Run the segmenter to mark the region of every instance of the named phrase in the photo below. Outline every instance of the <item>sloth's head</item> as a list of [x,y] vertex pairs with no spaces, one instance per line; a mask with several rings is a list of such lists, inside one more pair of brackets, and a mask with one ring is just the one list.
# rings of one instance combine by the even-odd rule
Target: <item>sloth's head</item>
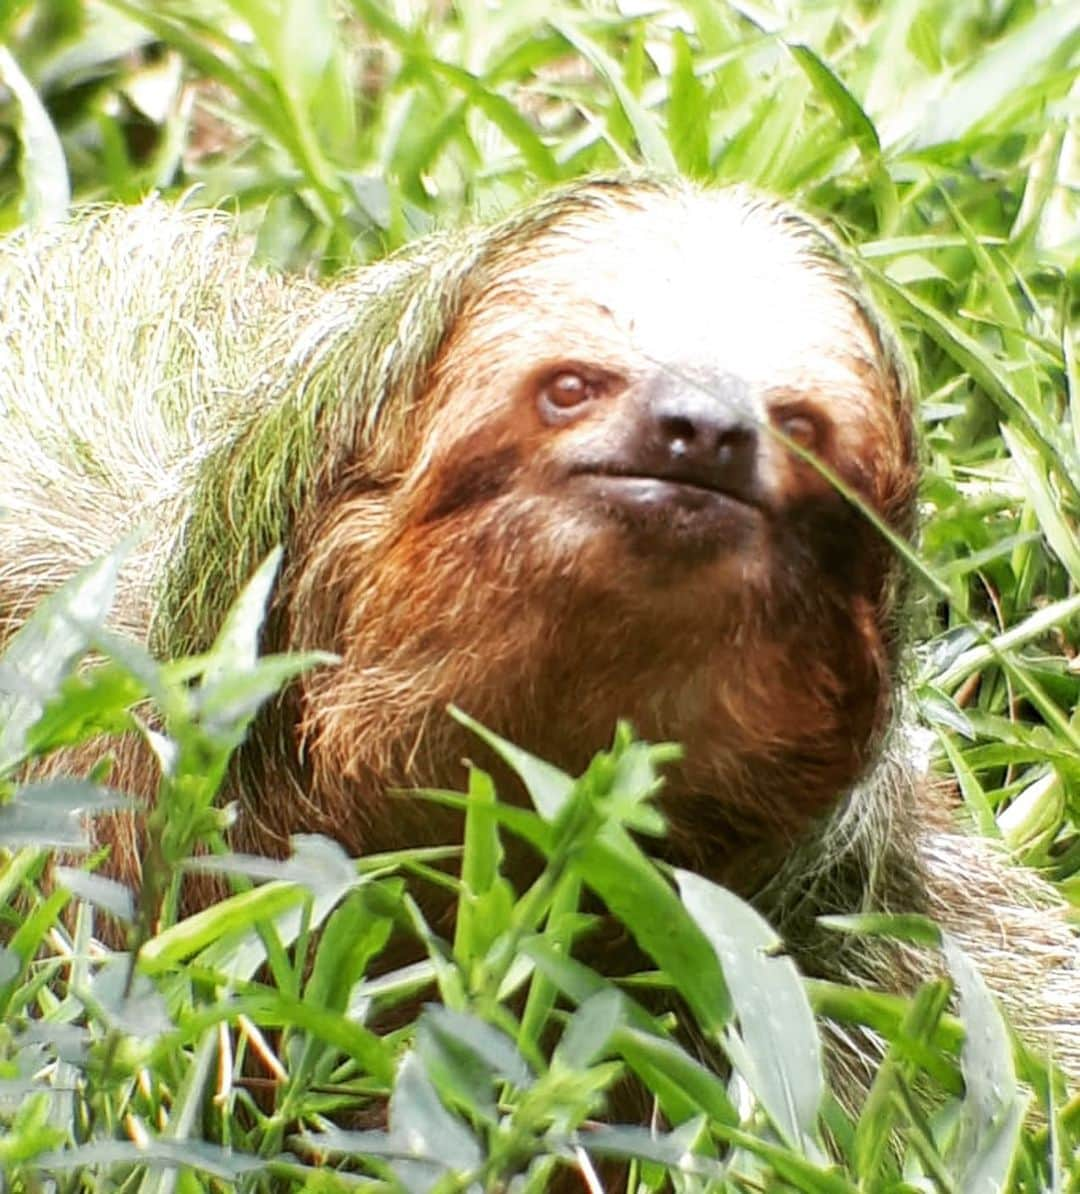
[[680,185],[596,183],[570,192],[489,231],[384,486],[329,509],[316,555],[350,580],[335,600],[335,647],[346,664],[311,706],[316,737],[345,739],[353,705],[396,672],[399,714],[408,684],[433,703],[454,700],[569,766],[606,741],[615,717],[629,717],[642,734],[686,743],[685,788],[739,790],[730,803],[750,804],[783,822],[791,802],[813,815],[862,770],[885,719],[894,678],[897,563],[879,533],[799,447],[900,534],[911,531],[916,463],[910,406],[889,338],[835,243],[804,217],[742,191],[704,192]]
[[[861,521],[818,470],[785,443],[792,440],[824,464],[902,534],[909,528],[913,465],[910,415],[890,346],[831,242],[808,221],[741,192],[630,190],[597,193],[523,242],[496,243],[486,265],[490,280],[465,309],[445,346],[434,377],[429,428],[406,483],[411,520],[450,528],[502,513],[527,522],[547,565],[588,581],[605,565],[620,572],[617,583],[659,584],[668,601],[681,584],[709,592],[718,606],[731,591],[775,589],[778,576],[802,554],[784,533],[812,512],[831,525]],[[811,567],[841,574],[846,594],[877,587],[856,554],[864,542],[832,539]]]

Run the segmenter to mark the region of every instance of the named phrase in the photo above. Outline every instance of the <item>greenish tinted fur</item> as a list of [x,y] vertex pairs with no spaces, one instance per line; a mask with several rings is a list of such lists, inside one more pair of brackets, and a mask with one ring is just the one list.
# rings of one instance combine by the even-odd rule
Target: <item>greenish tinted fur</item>
[[449,260],[467,258],[468,249],[445,247],[439,287],[431,286],[430,241],[417,251],[407,251],[376,270],[380,284],[377,293],[357,309],[354,324],[338,334],[336,341],[314,368],[280,380],[280,400],[248,409],[235,435],[210,457],[193,492],[179,559],[169,571],[153,632],[155,647],[169,655],[205,647],[207,635],[218,625],[232,598],[266,553],[279,541],[320,476],[333,472],[349,449],[360,456],[382,427],[391,435],[395,424],[406,420],[447,321]]
[[403,435],[443,339],[468,296],[482,289],[491,264],[513,248],[524,245],[577,201],[587,206],[598,184],[589,181],[551,193],[529,208],[489,228],[426,238],[341,283],[365,288],[350,325],[341,329],[315,368],[277,379],[276,400],[252,404],[232,437],[209,458],[193,493],[178,558],[168,571],[152,635],[155,648],[168,656],[201,649],[236,593],[268,551],[283,538],[306,499],[352,459],[361,461],[379,437]]

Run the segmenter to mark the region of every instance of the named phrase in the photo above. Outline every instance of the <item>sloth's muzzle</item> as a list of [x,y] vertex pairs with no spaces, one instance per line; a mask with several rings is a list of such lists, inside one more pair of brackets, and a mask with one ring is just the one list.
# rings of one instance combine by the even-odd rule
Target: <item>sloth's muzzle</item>
[[658,375],[633,398],[632,417],[607,457],[579,464],[572,471],[586,481],[596,500],[623,522],[648,534],[654,549],[665,541],[672,547],[716,548],[737,546],[760,515],[765,504],[759,422],[743,385],[726,378],[718,387],[699,386],[665,373]]

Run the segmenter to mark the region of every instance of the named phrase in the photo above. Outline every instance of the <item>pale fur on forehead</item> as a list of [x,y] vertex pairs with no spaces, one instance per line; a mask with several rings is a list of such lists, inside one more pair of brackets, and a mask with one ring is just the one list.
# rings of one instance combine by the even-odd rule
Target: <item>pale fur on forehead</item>
[[471,385],[505,388],[530,371],[561,360],[610,368],[626,376],[665,367],[706,388],[729,377],[745,383],[761,419],[774,396],[807,398],[821,402],[838,425],[850,451],[859,452],[860,430],[891,418],[866,378],[884,365],[875,329],[854,295],[855,284],[826,237],[813,223],[742,188],[703,191],[680,187],[631,189],[596,196],[593,202],[564,212],[525,246],[499,254],[491,280],[465,312],[444,363],[444,376],[465,372]]

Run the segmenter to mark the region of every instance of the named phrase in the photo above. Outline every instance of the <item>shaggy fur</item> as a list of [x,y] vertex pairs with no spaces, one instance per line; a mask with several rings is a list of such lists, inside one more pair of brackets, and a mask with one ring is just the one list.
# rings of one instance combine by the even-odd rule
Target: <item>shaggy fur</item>
[[[902,578],[880,535],[789,442],[804,443],[898,535],[912,534],[917,463],[909,390],[890,337],[842,252],[821,228],[789,209],[739,190],[703,192],[675,182],[596,180],[562,190],[489,228],[428,240],[326,287],[256,269],[222,217],[161,206],[83,213],[71,224],[13,238],[0,250],[0,507],[0,637],[47,591],[140,523],[151,530],[128,572],[115,621],[166,654],[204,647],[238,589],[274,542],[285,543],[285,564],[266,632],[266,649],[328,648],[343,662],[305,677],[260,722],[236,763],[237,847],[281,854],[294,831],[328,832],[353,852],[456,839],[450,813],[386,797],[388,787],[461,786],[463,756],[482,753],[444,713],[452,700],[503,735],[572,772],[580,769],[626,717],[645,738],[681,741],[686,757],[667,774],[668,859],[734,886],[770,914],[809,973],[905,988],[930,965],[913,953],[822,937],[813,918],[822,912],[931,911],[972,952],[1017,1022],[1080,1074],[1080,963],[1051,889],[980,840],[955,832],[915,763],[898,711]],[[720,411],[731,418],[747,501],[702,497],[699,486],[655,484],[656,435],[690,434]],[[121,871],[134,876],[139,851],[118,839]],[[142,762],[121,779],[150,788]]]

